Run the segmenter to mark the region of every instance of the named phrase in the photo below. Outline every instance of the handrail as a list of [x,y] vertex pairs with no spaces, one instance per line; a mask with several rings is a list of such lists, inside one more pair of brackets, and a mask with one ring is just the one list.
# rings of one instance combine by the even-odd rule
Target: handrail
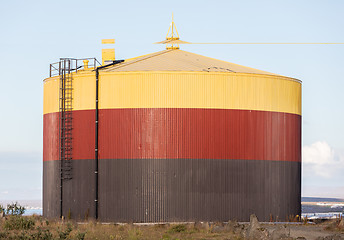
[[[101,66],[101,63],[95,58],[78,58],[80,59],[72,58],[60,58],[60,60],[70,60],[71,64],[71,69],[69,69],[73,72],[77,72],[81,70],[85,70],[85,67],[83,62],[84,60],[88,60],[89,61],[88,68],[86,69],[91,69],[95,70],[98,66]],[[59,66],[60,62],[50,63],[49,73],[49,77],[52,77],[60,75],[59,68]]]

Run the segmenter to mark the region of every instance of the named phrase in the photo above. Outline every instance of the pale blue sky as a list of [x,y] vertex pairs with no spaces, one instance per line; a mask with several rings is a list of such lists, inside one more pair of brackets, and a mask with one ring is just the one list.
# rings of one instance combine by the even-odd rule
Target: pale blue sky
[[[42,105],[43,79],[48,77],[49,64],[57,61],[61,57],[96,57],[100,59],[102,38],[116,38],[116,57],[120,59],[127,58],[162,50],[164,46],[151,43],[163,40],[167,32],[173,11],[178,30],[183,40],[193,42],[344,42],[344,1],[338,0],[279,0],[233,1],[229,0],[215,1],[131,1],[45,1],[23,1],[14,0],[2,2],[0,6],[0,78],[1,84],[0,105],[1,109],[0,128],[0,199],[41,199],[42,149]],[[303,131],[304,159],[303,192],[305,196],[319,196],[344,197],[344,142],[342,138],[344,131],[344,96],[343,91],[344,45],[182,45],[182,49],[187,51],[303,80]]]

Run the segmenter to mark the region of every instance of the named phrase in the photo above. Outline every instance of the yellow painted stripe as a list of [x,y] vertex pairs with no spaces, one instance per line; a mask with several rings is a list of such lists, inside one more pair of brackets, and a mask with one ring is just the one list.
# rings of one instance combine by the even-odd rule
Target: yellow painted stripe
[[59,78],[57,77],[53,77],[45,80],[43,84],[44,84],[43,91],[43,113],[58,112],[59,110]]
[[[286,77],[254,74],[224,73],[184,72],[100,72],[99,105],[100,109],[120,108],[203,108],[226,109],[238,109],[283,112],[297,114],[301,115],[301,83],[294,79]],[[74,78],[73,106],[74,110],[95,109],[95,79],[94,75],[83,76]],[[49,102],[49,106],[45,103],[44,113],[59,111],[52,103],[54,99],[45,97],[43,102]],[[44,91],[55,92],[53,85],[48,84],[51,81],[46,81],[44,88],[50,88]]]
[[[81,74],[72,74],[73,80],[73,110],[95,109],[95,73]],[[49,78],[44,81],[43,113],[59,112],[59,84],[60,82],[59,77],[52,77],[54,78]]]

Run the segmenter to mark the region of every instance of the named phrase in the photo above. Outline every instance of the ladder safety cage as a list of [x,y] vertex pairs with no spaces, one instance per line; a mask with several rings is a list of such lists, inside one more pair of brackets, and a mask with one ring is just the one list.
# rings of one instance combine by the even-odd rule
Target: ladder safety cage
[[[52,64],[50,64],[50,77],[59,76],[60,80],[59,87],[59,150],[60,170],[61,184],[64,179],[72,179],[72,164],[73,148],[72,144],[73,138],[72,134],[73,126],[73,113],[72,109],[73,105],[73,73],[76,73],[81,70],[95,70],[100,64],[96,58],[85,58],[81,59],[69,58],[60,58],[60,61]],[[87,66],[84,66],[85,60],[87,60]]]
[[59,66],[60,85],[59,94],[59,132],[60,168],[60,172],[61,180],[66,179],[72,179],[72,137],[73,121],[72,110],[73,92],[72,77],[73,61],[70,59],[63,58],[65,59],[60,59]]
[[50,64],[50,71],[49,76],[52,77],[59,76],[60,81],[59,84],[59,140],[60,180],[60,217],[63,217],[63,181],[72,179],[73,136],[72,137],[73,129],[73,74],[74,74],[81,70],[95,71],[100,64],[96,58],[85,58],[81,59],[69,58],[60,58],[60,61],[55,63]]

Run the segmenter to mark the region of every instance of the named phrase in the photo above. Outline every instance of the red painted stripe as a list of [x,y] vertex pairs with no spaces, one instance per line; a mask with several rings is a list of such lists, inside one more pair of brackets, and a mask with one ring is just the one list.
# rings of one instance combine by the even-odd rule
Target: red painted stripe
[[239,110],[207,109],[108,109],[100,111],[99,146],[100,144],[99,155],[100,159],[171,158],[204,159],[232,159],[292,161],[301,162],[301,116],[293,114],[261,111]]
[[[95,110],[83,110],[81,111],[73,111],[73,133],[72,131],[73,139],[73,159],[93,159],[95,155]],[[43,161],[55,160],[59,160],[59,113],[49,113],[43,115]]]
[[[99,159],[172,158],[203,159],[233,159],[291,161],[301,162],[301,116],[287,113],[246,110],[200,109],[104,109],[99,112]],[[94,159],[94,110],[73,111],[73,159]],[[44,114],[44,143],[43,160],[58,160],[58,130],[55,126],[58,122],[58,114]]]
[[44,114],[43,117],[43,161],[52,160],[58,160],[59,158],[59,150],[58,152],[59,144],[59,114],[57,113],[51,113],[47,114]]

